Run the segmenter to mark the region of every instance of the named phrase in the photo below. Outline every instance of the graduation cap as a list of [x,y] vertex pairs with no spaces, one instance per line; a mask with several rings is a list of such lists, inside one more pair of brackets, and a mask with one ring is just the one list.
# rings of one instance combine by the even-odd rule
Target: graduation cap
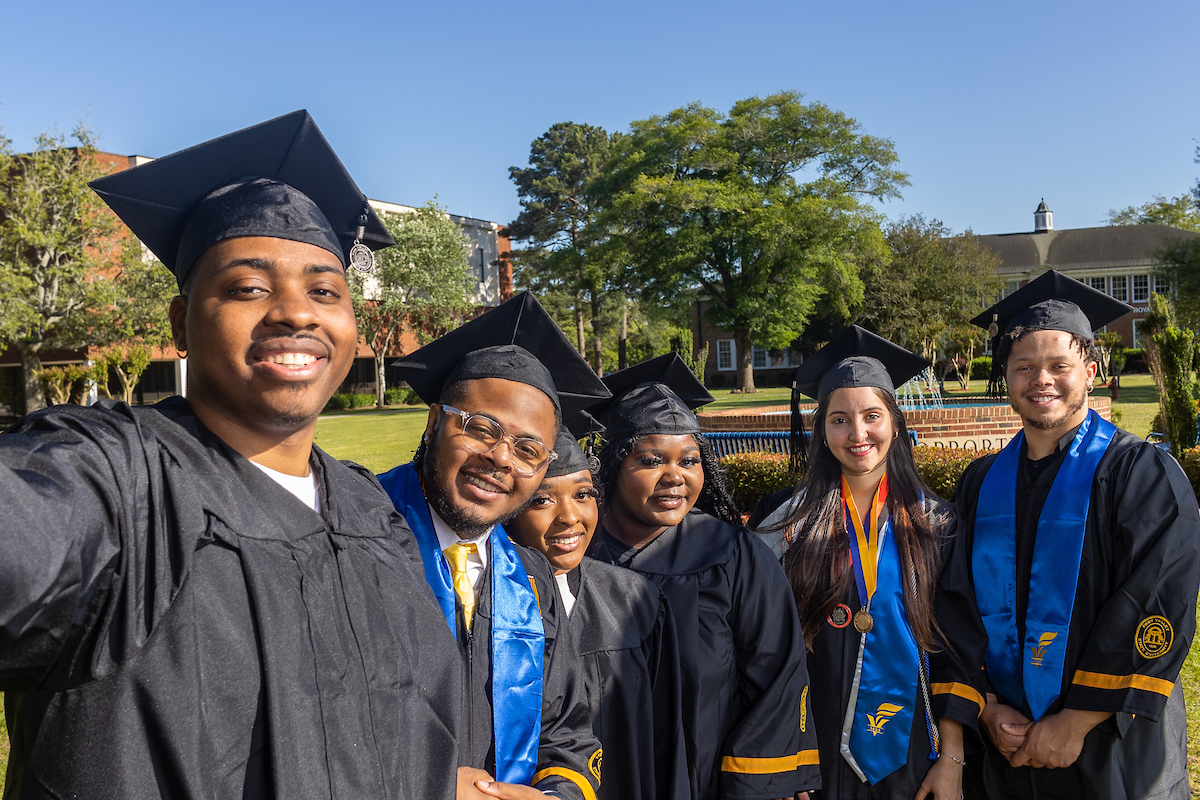
[[1134,310],[1131,306],[1055,270],[1051,270],[1016,291],[973,319],[971,323],[987,330],[991,339],[1020,327],[1027,330],[1056,330],[1079,335],[1091,342],[1095,330]]
[[354,251],[355,262],[372,251],[395,243],[307,112],[301,110],[94,181],[89,185],[183,285],[198,258],[211,246],[226,239],[247,236],[265,236],[313,244],[337,255],[344,265],[350,263],[352,247],[360,242],[368,251]]
[[852,325],[840,333],[793,372],[794,391],[821,401],[834,389],[866,386],[883,389],[894,395],[898,387],[923,371],[932,363],[857,325]]
[[601,417],[609,427],[609,439],[616,441],[640,435],[665,434],[695,434],[701,431],[692,410],[714,401],[713,397],[676,353],[671,352],[605,376],[604,382],[613,393],[614,399],[604,410]]
[[438,403],[445,387],[464,380],[498,378],[527,384],[543,391],[566,418],[611,396],[609,391],[567,339],[565,335],[532,294],[522,293],[392,364],[425,403]]
[[554,449],[559,457],[549,463],[545,475],[547,479],[576,473],[584,470],[595,471],[599,466],[594,457],[586,454],[577,441],[603,432],[606,428],[587,411],[580,411],[564,422],[556,441]]

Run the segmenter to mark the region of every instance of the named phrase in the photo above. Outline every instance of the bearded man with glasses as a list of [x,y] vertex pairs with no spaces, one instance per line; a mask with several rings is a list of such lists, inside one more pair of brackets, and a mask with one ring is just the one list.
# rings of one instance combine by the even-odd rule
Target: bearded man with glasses
[[465,693],[459,740],[460,761],[458,797],[595,799],[601,775],[601,747],[593,735],[581,669],[548,561],[540,552],[513,544],[501,525],[524,509],[542,482],[564,414],[569,416],[610,395],[537,301],[526,292],[395,363],[406,381],[430,406],[426,430],[413,461],[380,475],[380,481],[413,530],[421,550],[424,572],[462,654]]

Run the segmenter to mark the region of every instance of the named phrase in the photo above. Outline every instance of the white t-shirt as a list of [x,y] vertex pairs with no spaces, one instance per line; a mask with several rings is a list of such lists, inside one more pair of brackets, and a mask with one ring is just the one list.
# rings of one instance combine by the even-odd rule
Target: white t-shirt
[[571,615],[576,599],[572,593],[569,586],[567,573],[562,573],[554,576],[564,607],[568,617]]
[[294,476],[274,470],[256,462],[251,463],[317,513],[320,514],[320,503],[317,489],[315,473],[311,472],[305,476]]

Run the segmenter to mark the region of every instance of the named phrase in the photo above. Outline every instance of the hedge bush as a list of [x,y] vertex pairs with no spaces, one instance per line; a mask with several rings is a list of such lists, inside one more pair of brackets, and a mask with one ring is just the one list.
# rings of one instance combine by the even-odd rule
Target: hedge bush
[[398,405],[417,405],[423,403],[415,390],[405,387],[390,388],[385,390],[385,405],[391,406]]
[[370,407],[376,405],[376,396],[372,393],[359,393],[355,394],[343,393],[332,395],[326,405],[324,410],[337,410],[354,409]]
[[[727,456],[721,460],[735,503],[742,512],[750,512],[762,497],[795,483],[795,477],[789,473],[789,460],[786,455],[770,453],[744,453]],[[968,465],[977,458],[993,451],[983,451],[926,447],[916,447],[914,451],[914,460],[918,473],[934,493],[945,499],[951,499],[958,479]],[[1200,448],[1196,448],[1195,473],[1200,479]]]
[[990,378],[990,374],[992,367],[992,358],[989,356],[981,356],[971,360],[970,375],[970,380],[986,380]]

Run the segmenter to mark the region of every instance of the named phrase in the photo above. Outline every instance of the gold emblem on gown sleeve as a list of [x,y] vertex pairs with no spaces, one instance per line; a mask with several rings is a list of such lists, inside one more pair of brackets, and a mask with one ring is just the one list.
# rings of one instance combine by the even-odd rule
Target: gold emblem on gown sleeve
[[602,749],[597,749],[594,754],[590,757],[588,764],[589,770],[595,778],[597,782],[601,782],[602,761]]
[[1173,630],[1169,621],[1164,616],[1154,615],[1144,619],[1139,625],[1135,637],[1135,644],[1138,651],[1143,657],[1150,659],[1157,658],[1167,653],[1173,644]]

